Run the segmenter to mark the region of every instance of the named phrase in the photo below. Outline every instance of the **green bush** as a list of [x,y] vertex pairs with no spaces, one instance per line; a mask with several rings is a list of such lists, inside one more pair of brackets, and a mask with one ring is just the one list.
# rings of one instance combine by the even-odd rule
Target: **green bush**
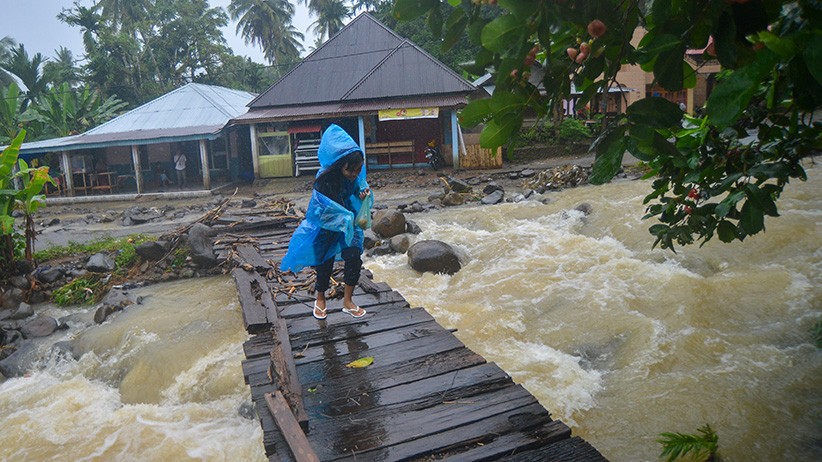
[[52,297],[55,304],[62,306],[76,305],[93,303],[96,299],[99,291],[103,288],[103,284],[100,280],[98,276],[88,276],[88,277],[76,279],[54,291]]
[[590,139],[592,135],[591,132],[582,121],[574,118],[566,118],[562,120],[559,129],[559,139],[563,141],[578,142]]
[[[106,237],[83,244],[72,242],[65,246],[54,247],[35,253],[35,259],[40,262],[70,256],[81,254],[92,254],[100,252],[109,252],[121,250],[127,247],[131,247],[133,252],[134,246],[153,239],[152,237],[141,234],[133,234],[128,236],[120,238]],[[117,265],[120,266],[119,260]]]

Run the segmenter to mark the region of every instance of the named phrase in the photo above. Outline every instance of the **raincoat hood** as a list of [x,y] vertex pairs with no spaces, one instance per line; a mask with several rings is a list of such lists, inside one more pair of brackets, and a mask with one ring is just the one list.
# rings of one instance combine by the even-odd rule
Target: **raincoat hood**
[[[356,151],[362,151],[360,147],[351,137],[347,132],[337,125],[331,124],[323,133],[318,151],[318,157],[321,167],[317,173],[317,178],[327,171],[335,162],[349,154]],[[358,178],[365,179],[365,164]]]

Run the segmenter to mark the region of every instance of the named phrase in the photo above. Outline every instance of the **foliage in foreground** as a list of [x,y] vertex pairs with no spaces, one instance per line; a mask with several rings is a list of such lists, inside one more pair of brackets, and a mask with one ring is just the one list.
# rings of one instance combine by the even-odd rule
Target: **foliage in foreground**
[[817,348],[822,348],[822,320],[817,321],[813,328],[812,332],[812,336],[815,344]]
[[42,262],[75,255],[86,254],[90,255],[101,252],[110,252],[119,251],[118,255],[115,259],[119,267],[124,267],[130,265],[136,257],[135,246],[156,238],[141,234],[133,234],[127,236],[118,238],[110,237],[105,237],[85,243],[70,242],[64,246],[57,246],[35,253],[35,260]]
[[101,290],[105,285],[100,279],[99,275],[89,275],[85,277],[78,278],[55,290],[52,295],[54,303],[60,306],[65,306],[86,304],[90,304],[96,301],[102,295]]
[[[468,128],[484,122],[480,143],[489,149],[508,143],[518,132],[527,113],[550,118],[571,95],[571,82],[582,94],[578,108],[621,85],[616,76],[623,65],[636,65],[653,74],[655,84],[673,93],[697,85],[696,72],[685,59],[686,50],[705,50],[703,59],[717,59],[726,71],[710,95],[703,117],[688,117],[677,105],[661,97],[649,97],[635,102],[609,122],[591,148],[597,153],[591,183],[606,183],[619,171],[626,151],[648,164],[656,180],[647,198],[647,217],[661,221],[649,229],[662,248],[708,241],[716,235],[724,242],[738,241],[765,230],[765,216],[778,217],[776,202],[790,179],[807,179],[801,161],[822,148],[822,125],[812,116],[822,105],[822,2],[808,0],[787,3],[775,0],[612,0],[523,2],[518,0],[396,0],[394,16],[405,21],[427,14],[428,23],[447,49],[466,33],[473,43],[483,46],[470,70],[479,74],[491,68],[496,90],[491,98],[474,100],[461,112],[460,123]],[[638,27],[646,31],[637,45],[631,42]],[[485,12],[489,8],[501,13],[491,20]],[[444,18],[445,2],[456,8]]]
[[667,458],[667,462],[672,462],[691,453],[692,458],[703,461],[712,461],[716,460],[718,447],[718,437],[709,424],[707,424],[697,429],[698,434],[689,434],[665,432],[661,434],[661,438],[657,440],[663,447],[663,451],[660,455],[661,458]]

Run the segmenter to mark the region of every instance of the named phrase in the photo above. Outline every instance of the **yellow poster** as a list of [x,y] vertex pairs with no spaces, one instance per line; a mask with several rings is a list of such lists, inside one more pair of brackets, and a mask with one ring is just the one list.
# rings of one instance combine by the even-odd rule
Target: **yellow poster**
[[412,119],[421,118],[438,118],[438,108],[434,107],[435,108],[409,108],[393,109],[379,110],[379,121],[394,120]]

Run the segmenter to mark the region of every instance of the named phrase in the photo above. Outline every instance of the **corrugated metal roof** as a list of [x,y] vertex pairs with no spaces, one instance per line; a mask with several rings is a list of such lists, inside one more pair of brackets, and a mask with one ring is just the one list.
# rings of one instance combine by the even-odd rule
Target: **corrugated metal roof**
[[333,116],[367,114],[372,114],[377,111],[385,109],[432,107],[460,107],[467,104],[467,96],[463,94],[451,94],[449,95],[431,95],[385,100],[377,100],[346,102],[348,101],[321,104],[292,106],[271,107],[252,110],[234,119],[233,122],[242,123],[261,122],[266,121],[322,118],[326,116]]
[[363,13],[350,22],[337,34],[303,60],[265,92],[248,104],[252,111],[267,107],[315,104],[408,96],[474,92],[476,88],[457,74],[411,42],[402,38],[367,13]]
[[153,142],[167,142],[214,138],[229,120],[246,112],[248,103],[254,98],[254,94],[228,88],[194,83],[190,83],[115,118],[82,134],[68,137],[22,144],[21,153],[35,153],[59,150],[72,150],[134,144],[149,144]]

